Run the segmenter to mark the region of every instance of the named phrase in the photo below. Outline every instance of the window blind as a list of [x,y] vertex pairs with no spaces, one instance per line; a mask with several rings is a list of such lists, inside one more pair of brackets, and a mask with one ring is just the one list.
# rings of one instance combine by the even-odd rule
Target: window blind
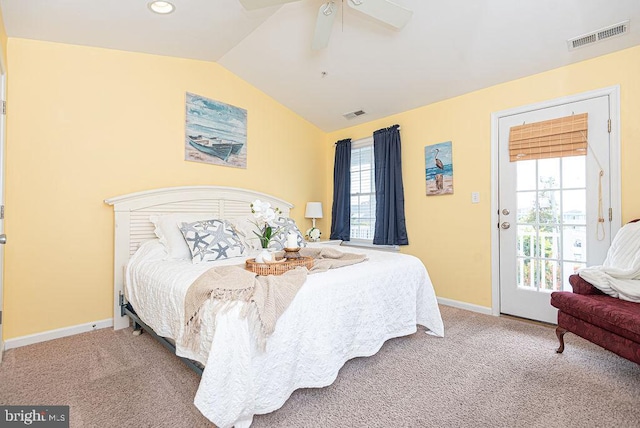
[[509,153],[511,162],[525,160],[586,155],[587,151],[588,112],[555,119],[511,127],[509,139]]

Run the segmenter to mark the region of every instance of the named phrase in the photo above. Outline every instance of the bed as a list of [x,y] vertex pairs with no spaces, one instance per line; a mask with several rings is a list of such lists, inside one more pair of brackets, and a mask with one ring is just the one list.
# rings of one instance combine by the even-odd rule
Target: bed
[[212,186],[190,186],[158,189],[111,198],[104,202],[114,206],[115,218],[114,292],[114,329],[121,329],[130,326],[130,315],[139,320],[155,335],[175,344],[176,355],[194,362],[194,367],[204,367],[194,403],[204,416],[221,428],[250,426],[254,415],[272,412],[281,407],[295,389],[310,387],[322,387],[332,384],[346,360],[375,354],[387,339],[413,334],[420,324],[431,335],[443,336],[444,331],[433,288],[426,269],[418,258],[397,253],[338,246],[341,251],[365,254],[368,258],[364,262],[308,276],[305,283],[277,322],[274,332],[268,338],[264,349],[258,346],[248,319],[240,315],[244,302],[233,303],[213,317],[207,308],[216,303],[208,300],[202,310],[204,331],[197,348],[186,348],[179,345],[184,329],[184,296],[191,283],[212,265],[243,264],[246,257],[196,264],[188,260],[167,260],[167,249],[156,237],[151,216],[181,213],[205,215],[221,219],[239,218],[250,214],[250,203],[256,199],[268,202],[287,216],[293,207],[290,203],[266,194],[235,188]]

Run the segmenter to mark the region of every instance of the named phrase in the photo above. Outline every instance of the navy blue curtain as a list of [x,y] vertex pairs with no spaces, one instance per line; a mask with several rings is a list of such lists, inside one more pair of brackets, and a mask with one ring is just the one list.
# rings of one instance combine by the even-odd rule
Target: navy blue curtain
[[401,143],[399,129],[399,124],[394,126],[376,131],[373,133],[374,143],[375,181],[376,203],[376,220],[373,244],[384,245],[408,245],[408,239],[406,227],[404,208],[404,195],[401,162]]
[[334,169],[333,197],[331,230],[330,239],[337,239],[345,241],[350,241],[350,187],[351,139],[346,139],[336,142]]

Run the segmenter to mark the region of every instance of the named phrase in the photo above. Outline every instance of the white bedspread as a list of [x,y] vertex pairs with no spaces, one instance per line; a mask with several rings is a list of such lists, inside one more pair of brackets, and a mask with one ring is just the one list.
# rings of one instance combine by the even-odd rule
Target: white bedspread
[[[419,259],[403,254],[336,246],[345,252],[366,253],[369,258],[366,262],[310,276],[289,307],[278,321],[274,332],[267,342],[266,351],[262,352],[256,347],[246,320],[239,317],[240,302],[226,312],[217,315],[215,335],[205,334],[198,353],[193,353],[186,349],[177,349],[177,354],[199,361],[206,365],[194,402],[200,411],[220,428],[250,426],[254,414],[268,413],[281,407],[295,389],[307,387],[323,387],[331,384],[346,361],[352,358],[374,355],[387,339],[415,333],[417,324],[424,326],[437,336],[443,336],[444,330],[433,287],[425,267]],[[183,332],[183,301],[188,287],[198,276],[214,264],[192,264],[188,261],[163,261],[164,249],[156,240],[144,244],[132,258],[127,270],[126,296],[142,320],[162,336],[177,339]],[[243,257],[214,263],[218,264],[243,264]],[[214,320],[205,318],[203,322],[211,328]]]
[[615,236],[609,249],[603,265],[584,268],[578,271],[579,276],[610,296],[634,302],[640,302],[640,222],[625,224]]

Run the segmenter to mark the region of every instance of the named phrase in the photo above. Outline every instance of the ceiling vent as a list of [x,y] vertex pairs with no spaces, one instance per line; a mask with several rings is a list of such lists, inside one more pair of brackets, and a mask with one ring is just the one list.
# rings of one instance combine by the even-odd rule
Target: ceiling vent
[[623,22],[598,30],[588,34],[567,40],[568,47],[569,51],[613,37],[620,36],[628,33],[629,29],[629,20]]
[[358,110],[353,112],[347,113],[343,115],[346,119],[350,120],[363,115],[367,113],[366,112],[362,110]]

